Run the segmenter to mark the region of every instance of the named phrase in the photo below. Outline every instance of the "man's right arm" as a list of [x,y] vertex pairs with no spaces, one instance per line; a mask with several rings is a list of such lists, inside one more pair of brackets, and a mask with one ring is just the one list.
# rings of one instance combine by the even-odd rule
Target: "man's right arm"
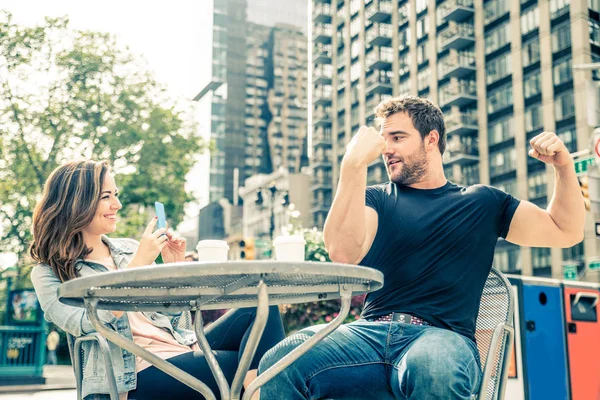
[[379,133],[375,129],[362,127],[349,144],[340,169],[340,179],[336,194],[324,226],[324,241],[332,261],[341,263],[356,264],[361,261],[368,252],[372,244],[377,231],[378,223],[378,216],[375,210],[366,206],[366,189],[367,171],[369,163],[379,156],[385,147],[385,142]]

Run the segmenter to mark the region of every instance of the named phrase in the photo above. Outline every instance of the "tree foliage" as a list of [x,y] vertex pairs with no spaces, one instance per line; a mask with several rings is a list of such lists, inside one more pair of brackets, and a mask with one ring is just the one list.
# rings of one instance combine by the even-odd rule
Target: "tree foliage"
[[184,191],[185,177],[206,145],[198,136],[196,126],[155,81],[140,58],[136,57],[108,33],[70,30],[68,18],[46,18],[43,24],[33,27],[21,26],[13,22],[10,13],[0,11],[0,251],[13,251],[22,256],[29,245],[32,212],[47,177],[52,170],[65,161],[77,159],[107,160],[112,164],[123,205],[118,234],[134,237],[143,229],[149,218],[145,211],[157,201],[163,202],[171,222],[178,222],[182,216],[185,203],[193,199]]

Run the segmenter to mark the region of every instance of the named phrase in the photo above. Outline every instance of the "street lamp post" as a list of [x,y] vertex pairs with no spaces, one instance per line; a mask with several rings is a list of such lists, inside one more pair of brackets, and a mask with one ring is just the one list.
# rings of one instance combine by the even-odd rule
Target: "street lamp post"
[[[282,192],[282,190],[278,189],[275,183],[271,183],[268,188],[269,193],[270,191],[269,204],[268,204],[270,213],[269,236],[272,242],[274,238],[275,226],[275,201],[277,192]],[[258,205],[264,205],[264,198],[262,188],[258,188],[257,195],[255,202]],[[284,195],[282,201],[282,205],[285,206],[289,205],[289,196],[287,191],[283,191]]]
[[18,277],[18,271],[16,266],[8,266],[2,273],[2,277],[6,279],[7,283],[6,290],[6,305],[4,317],[4,322],[3,320],[4,325],[8,325],[9,320],[10,300],[10,296],[13,282],[13,278],[14,279]]

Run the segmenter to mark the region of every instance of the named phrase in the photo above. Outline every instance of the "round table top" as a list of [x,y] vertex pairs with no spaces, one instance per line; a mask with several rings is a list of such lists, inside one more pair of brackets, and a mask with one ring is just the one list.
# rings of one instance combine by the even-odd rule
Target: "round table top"
[[206,310],[257,306],[257,286],[261,280],[268,286],[269,304],[291,304],[340,298],[340,291],[342,287],[356,295],[378,290],[383,286],[383,274],[375,269],[347,264],[312,262],[284,262],[265,260],[250,261],[204,262],[185,262],[139,267],[79,278],[63,283],[58,290],[59,300],[65,304],[83,307],[85,299],[97,299],[99,309],[129,311],[180,311],[198,308]]

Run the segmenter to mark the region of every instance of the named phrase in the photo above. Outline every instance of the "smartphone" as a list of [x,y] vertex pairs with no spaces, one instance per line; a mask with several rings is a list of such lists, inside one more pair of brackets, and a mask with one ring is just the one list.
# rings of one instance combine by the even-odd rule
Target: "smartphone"
[[155,202],[155,211],[156,215],[158,218],[157,225],[157,229],[165,228],[166,226],[166,218],[165,214],[164,205],[160,202]]

